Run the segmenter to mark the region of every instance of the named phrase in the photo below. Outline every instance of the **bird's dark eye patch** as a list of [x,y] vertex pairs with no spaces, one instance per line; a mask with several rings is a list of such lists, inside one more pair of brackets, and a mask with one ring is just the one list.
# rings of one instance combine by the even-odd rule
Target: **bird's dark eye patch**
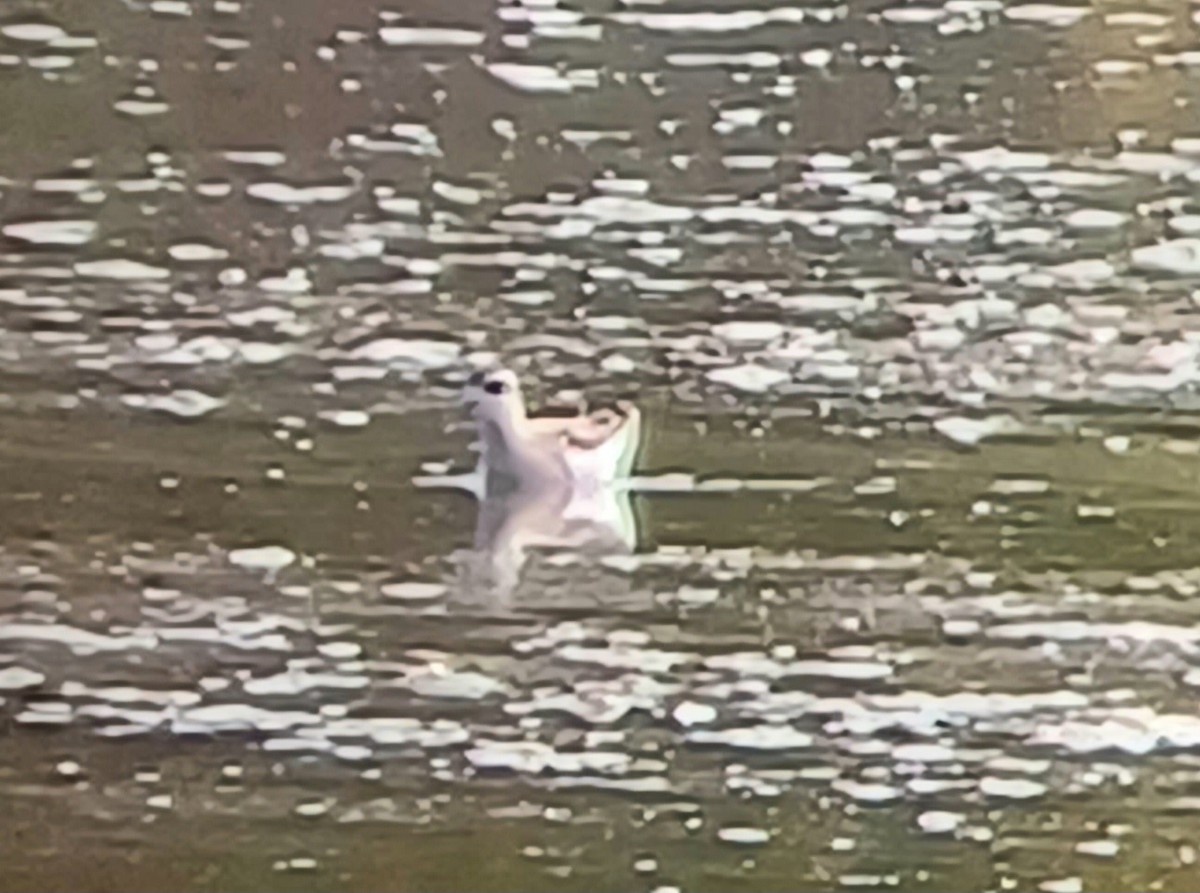
[[498,381],[492,381],[484,384],[483,388],[485,392],[494,395],[500,395],[506,392],[509,389],[505,383]]

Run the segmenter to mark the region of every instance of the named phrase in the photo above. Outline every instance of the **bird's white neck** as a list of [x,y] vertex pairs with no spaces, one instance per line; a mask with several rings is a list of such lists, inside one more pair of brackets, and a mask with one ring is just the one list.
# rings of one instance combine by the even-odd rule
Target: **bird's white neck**
[[498,414],[495,422],[501,433],[506,440],[513,441],[523,439],[526,434],[527,413],[523,402],[512,405],[506,412]]

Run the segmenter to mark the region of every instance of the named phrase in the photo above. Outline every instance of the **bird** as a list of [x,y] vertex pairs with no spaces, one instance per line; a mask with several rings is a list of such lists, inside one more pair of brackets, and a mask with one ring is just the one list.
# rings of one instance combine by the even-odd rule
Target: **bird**
[[528,414],[518,377],[508,368],[476,373],[468,378],[463,397],[479,427],[483,446],[483,465],[488,476],[499,475],[522,489],[542,486],[601,487],[627,477],[630,473],[640,444],[641,416],[637,408],[628,402],[619,402],[614,407],[569,417],[533,417]]

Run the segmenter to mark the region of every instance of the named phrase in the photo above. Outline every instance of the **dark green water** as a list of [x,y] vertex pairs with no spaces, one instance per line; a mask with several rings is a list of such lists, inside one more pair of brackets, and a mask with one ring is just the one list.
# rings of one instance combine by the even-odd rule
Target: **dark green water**
[[[817,3],[799,6],[613,2],[331,4],[301,0],[10,3],[0,18],[0,788],[9,814],[0,843],[3,890],[831,890],[1194,890],[1198,785],[1200,403],[1197,399],[1200,137],[1195,24],[1188,4]],[[647,432],[635,487],[590,503],[477,499],[446,484],[474,462],[457,392],[470,370],[497,360],[519,370],[539,407],[626,395],[643,407]]]

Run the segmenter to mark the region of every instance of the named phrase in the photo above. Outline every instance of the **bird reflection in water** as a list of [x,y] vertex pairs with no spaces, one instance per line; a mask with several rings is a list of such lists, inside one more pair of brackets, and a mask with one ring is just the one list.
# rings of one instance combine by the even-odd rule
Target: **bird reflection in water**
[[474,543],[474,582],[486,583],[502,595],[515,591],[531,553],[538,551],[562,551],[592,558],[634,552],[638,539],[637,523],[629,490],[622,487],[610,486],[584,491],[560,485],[551,485],[534,488],[516,488],[495,480],[479,501]]

